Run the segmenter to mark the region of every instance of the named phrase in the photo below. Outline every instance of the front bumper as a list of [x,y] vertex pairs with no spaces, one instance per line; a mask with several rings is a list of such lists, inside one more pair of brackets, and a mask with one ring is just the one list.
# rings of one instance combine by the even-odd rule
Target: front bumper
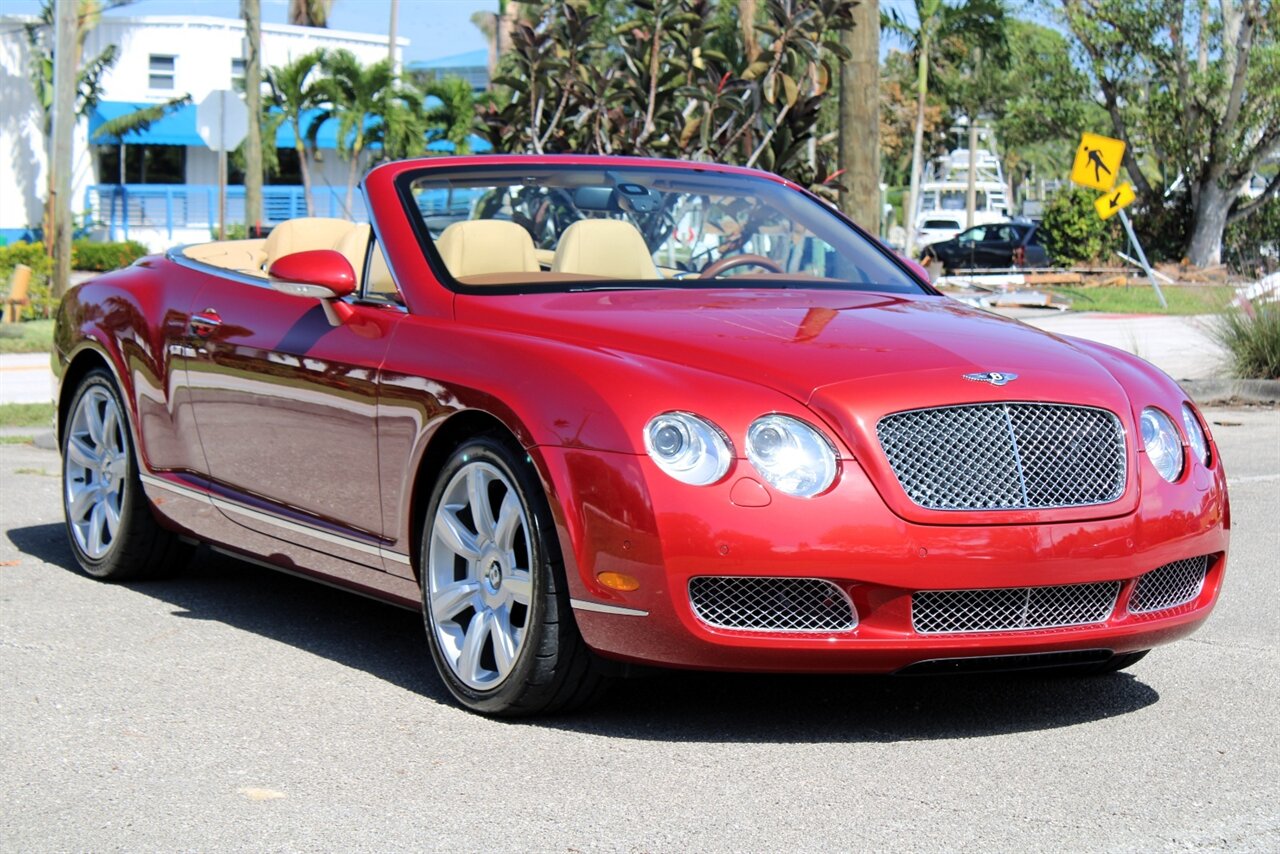
[[[1146,649],[1189,635],[1211,612],[1224,577],[1229,534],[1229,513],[1221,465],[1192,472],[1177,484],[1146,483],[1136,511],[1109,518],[1020,525],[933,525],[908,522],[890,511],[856,463],[847,459],[835,488],[808,502],[775,493],[755,481],[749,466],[739,462],[721,484],[700,488],[679,484],[658,471],[646,457],[559,448],[540,448],[540,463],[556,515],[576,619],[586,642],[601,655],[622,660],[689,668],[752,671],[885,673],[928,660],[1103,649],[1121,653]],[[912,596],[919,591],[1036,588],[1118,581],[1119,590],[1105,619],[1084,625],[995,631],[919,632],[912,621]],[[690,580],[710,576],[809,578],[831,582],[847,595],[857,613],[857,627],[840,631],[753,631],[715,627],[700,619],[690,601]],[[1208,560],[1203,586],[1188,603],[1148,613],[1130,613],[1129,605],[1138,577],[1167,564],[1203,556]],[[639,589],[623,593],[601,584],[600,573],[619,573],[639,581]]]

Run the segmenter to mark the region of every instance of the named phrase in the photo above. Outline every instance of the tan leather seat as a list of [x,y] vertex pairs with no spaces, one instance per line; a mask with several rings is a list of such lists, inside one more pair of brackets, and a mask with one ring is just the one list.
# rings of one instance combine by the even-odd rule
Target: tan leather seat
[[352,222],[338,218],[304,217],[285,221],[273,229],[266,239],[263,249],[264,254],[263,267],[267,268],[281,257],[301,251],[336,248],[339,244],[355,226]]
[[358,224],[353,226],[331,247],[345,256],[350,263],[355,274],[356,286],[358,292],[364,271],[365,256],[368,250],[371,228],[369,224]]
[[521,273],[538,272],[540,268],[536,259],[532,239],[527,231],[516,223],[504,220],[472,220],[452,223],[434,243],[449,272],[456,279],[495,273]]
[[569,226],[561,236],[551,268],[552,272],[572,273],[596,277],[635,280],[657,279],[661,278],[643,238],[638,229],[629,222],[609,219],[590,219],[578,221]]

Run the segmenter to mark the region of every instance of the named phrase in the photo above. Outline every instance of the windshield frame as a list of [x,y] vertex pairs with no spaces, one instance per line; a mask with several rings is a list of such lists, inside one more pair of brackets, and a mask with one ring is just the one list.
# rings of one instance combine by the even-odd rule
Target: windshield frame
[[[541,293],[567,293],[610,290],[805,290],[865,292],[904,295],[940,295],[938,291],[913,268],[909,262],[819,196],[779,176],[758,170],[684,161],[599,156],[573,158],[571,162],[558,163],[554,157],[498,158],[486,163],[482,158],[468,158],[467,164],[428,164],[396,174],[393,182],[403,211],[435,280],[451,293],[470,295],[511,295]],[[421,179],[447,180],[451,174],[508,171],[518,180],[522,168],[532,171],[551,169],[559,171],[591,171],[700,173],[733,179],[765,182],[785,192],[797,193],[829,219],[832,227],[853,232],[862,245],[858,248],[888,262],[916,290],[819,278],[812,279],[798,272],[794,278],[734,277],[701,278],[695,275],[655,280],[602,279],[472,285],[456,279],[447,268],[414,198],[414,185]]]

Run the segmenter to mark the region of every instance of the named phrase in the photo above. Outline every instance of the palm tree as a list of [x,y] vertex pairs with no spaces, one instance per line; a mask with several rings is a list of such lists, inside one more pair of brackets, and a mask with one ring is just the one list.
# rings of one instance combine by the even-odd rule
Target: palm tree
[[[38,20],[23,25],[29,50],[29,76],[41,114],[41,128],[46,147],[47,177],[46,197],[42,219],[42,231],[46,250],[52,255],[53,250],[56,176],[54,168],[53,143],[54,59],[53,50],[55,10],[53,0],[43,0]],[[118,59],[118,46],[110,45],[88,62],[83,62],[83,50],[88,34],[97,24],[102,10],[100,0],[78,0],[76,8],[75,49],[75,65],[77,69],[75,112],[78,118],[84,117],[97,105],[103,93],[101,79]]]
[[999,38],[1003,31],[1004,7],[1002,0],[965,0],[958,6],[947,5],[943,0],[914,0],[917,24],[914,28],[894,10],[882,15],[882,27],[904,41],[917,64],[916,96],[917,104],[913,143],[909,198],[904,217],[907,226],[906,251],[909,256],[914,251],[914,211],[918,203],[922,169],[923,138],[930,66],[945,39],[955,37],[965,40],[973,46],[983,46]]
[[307,216],[314,216],[311,175],[306,140],[315,138],[309,127],[304,133],[302,123],[306,113],[324,106],[327,102],[326,90],[322,81],[325,50],[317,49],[301,56],[282,66],[271,66],[265,74],[270,89],[270,104],[292,128],[304,190]]
[[321,28],[327,27],[329,15],[333,4],[333,0],[290,0],[288,11],[288,23],[292,25],[307,26]]
[[338,122],[337,136],[339,151],[349,164],[346,206],[349,213],[353,208],[354,193],[364,152],[372,145],[381,145],[383,158],[397,158],[419,154],[424,150],[426,125],[422,110],[422,95],[414,90],[400,85],[389,60],[385,59],[366,67],[350,51],[339,49],[327,54],[322,63],[326,76],[318,85],[325,94],[328,106],[311,125],[308,133],[313,140],[321,124],[332,119]]
[[429,108],[426,114],[427,131],[432,140],[444,140],[453,144],[455,154],[470,154],[469,140],[475,124],[475,98],[469,83],[458,76],[428,80],[423,89],[425,96],[437,98],[441,102]]

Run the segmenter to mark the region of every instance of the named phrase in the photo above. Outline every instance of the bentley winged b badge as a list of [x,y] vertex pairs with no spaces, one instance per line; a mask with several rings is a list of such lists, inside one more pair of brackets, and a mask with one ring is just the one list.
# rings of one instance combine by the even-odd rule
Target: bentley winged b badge
[[1014,373],[1006,372],[989,371],[965,374],[963,378],[967,380],[978,382],[987,382],[995,386],[1002,386],[1017,379],[1018,375]]

